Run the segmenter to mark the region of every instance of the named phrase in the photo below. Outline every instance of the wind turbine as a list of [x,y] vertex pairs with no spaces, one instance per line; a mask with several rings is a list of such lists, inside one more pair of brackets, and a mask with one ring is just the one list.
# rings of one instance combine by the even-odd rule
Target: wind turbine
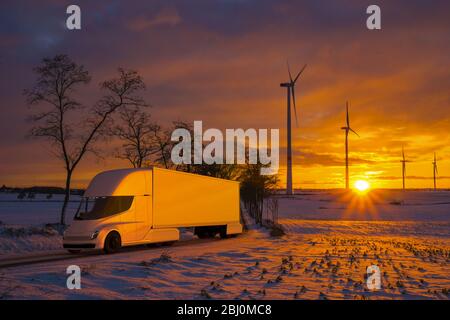
[[293,102],[296,124],[298,127],[298,121],[296,108],[295,97],[295,85],[299,77],[305,69],[306,65],[300,70],[295,78],[292,77],[290,70],[289,64],[288,63],[289,82],[281,83],[280,87],[287,87],[287,181],[286,192],[289,196],[293,194],[292,179],[292,154],[291,131],[291,93]]
[[348,136],[350,131],[357,135],[359,137],[358,133],[355,132],[350,126],[349,114],[348,105],[348,100],[346,103],[346,125],[345,127],[341,127],[342,130],[345,130],[345,156],[346,172],[345,170],[346,178],[346,188],[348,191],[349,187],[349,173],[348,144]]
[[403,190],[405,190],[405,186],[406,170],[406,163],[411,161],[405,159],[405,155],[403,145],[402,148],[402,160],[399,161],[402,163],[402,178]]
[[436,180],[438,172],[437,164],[436,153],[434,153],[434,161],[432,162],[433,166],[433,176],[434,186],[434,190],[438,189],[437,188]]

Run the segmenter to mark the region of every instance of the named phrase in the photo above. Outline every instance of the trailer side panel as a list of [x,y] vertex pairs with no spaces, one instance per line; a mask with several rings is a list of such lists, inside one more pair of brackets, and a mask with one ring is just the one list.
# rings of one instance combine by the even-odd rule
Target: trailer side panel
[[153,228],[181,227],[223,225],[231,223],[239,223],[240,219],[239,212],[239,183],[230,181],[169,170],[153,168]]

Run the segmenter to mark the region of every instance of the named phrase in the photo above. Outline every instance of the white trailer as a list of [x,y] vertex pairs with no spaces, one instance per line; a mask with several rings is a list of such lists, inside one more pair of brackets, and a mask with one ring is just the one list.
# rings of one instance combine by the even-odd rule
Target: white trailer
[[220,236],[225,237],[242,233],[240,218],[239,182],[152,167],[141,169],[122,169],[103,172],[94,177],[84,194],[74,219],[64,235],[63,246],[71,252],[78,252],[83,249],[103,249],[108,253],[116,251],[122,246],[126,246],[162,242],[171,242],[179,240],[179,228],[193,227],[196,235],[201,238]]

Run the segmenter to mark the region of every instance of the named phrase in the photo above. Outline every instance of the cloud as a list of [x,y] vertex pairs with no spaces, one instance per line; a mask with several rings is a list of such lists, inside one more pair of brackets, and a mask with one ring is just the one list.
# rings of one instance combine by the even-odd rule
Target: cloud
[[129,23],[129,28],[134,31],[143,31],[150,28],[155,27],[167,26],[172,27],[181,24],[182,20],[176,8],[172,7],[167,7],[160,10],[157,14],[150,18],[143,16],[138,17]]
[[[302,149],[298,150],[293,150],[293,161],[300,164],[305,167],[317,166],[334,167],[339,166],[344,166],[345,164],[344,154],[317,153],[307,149]],[[349,157],[349,162],[353,165],[368,165],[376,163],[375,161],[355,156]],[[282,158],[282,162],[285,163],[284,155],[288,151],[283,146],[280,150],[280,154]]]
[[[421,1],[379,1],[384,18],[382,32],[370,32],[365,27],[365,3],[357,0],[323,5],[316,1],[264,0],[229,1],[172,1],[169,7],[166,1],[101,2],[81,1],[84,28],[79,32],[69,32],[58,27],[64,20],[64,4],[49,0],[38,5],[32,2],[18,4],[13,1],[1,2],[0,19],[5,27],[0,29],[1,65],[4,76],[0,80],[0,95],[2,99],[0,125],[0,159],[12,159],[0,164],[0,176],[13,182],[33,160],[34,166],[27,173],[34,172],[35,180],[60,166],[49,166],[47,153],[38,142],[25,142],[20,139],[29,128],[24,120],[29,112],[25,107],[22,90],[30,87],[35,79],[31,71],[43,57],[67,52],[77,62],[86,66],[93,76],[92,85],[74,94],[89,106],[95,102],[100,94],[95,84],[112,76],[118,66],[136,69],[142,74],[147,85],[144,97],[155,107],[151,110],[153,119],[165,125],[175,120],[203,120],[205,127],[224,128],[280,128],[280,159],[285,165],[286,151],[286,93],[278,84],[287,80],[286,59],[290,61],[292,69],[299,69],[305,62],[309,65],[297,84],[296,99],[300,126],[293,128],[294,164],[298,171],[297,184],[342,184],[344,161],[344,136],[341,128],[345,120],[345,101],[350,100],[351,125],[362,137],[350,136],[351,174],[363,176],[368,172],[383,172],[383,176],[401,176],[400,158],[402,145],[412,163],[408,164],[408,173],[426,177],[430,171],[433,151],[438,153],[440,174],[450,176],[450,90],[450,69],[443,67],[450,65],[450,21],[447,16],[450,6],[448,1],[435,0],[432,5]],[[75,176],[128,164],[108,159],[107,165],[99,165],[87,158]],[[378,179],[384,186],[397,185],[399,181]],[[38,35],[53,35],[57,41],[43,38],[36,46]],[[417,186],[428,184],[417,179]]]

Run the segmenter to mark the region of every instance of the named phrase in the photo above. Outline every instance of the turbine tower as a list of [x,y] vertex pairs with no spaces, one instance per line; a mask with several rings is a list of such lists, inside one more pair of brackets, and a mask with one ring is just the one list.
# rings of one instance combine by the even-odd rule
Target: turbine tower
[[287,88],[287,180],[286,192],[289,196],[293,194],[292,176],[292,160],[291,123],[291,93],[292,95],[293,105],[295,114],[296,124],[298,127],[298,122],[297,115],[295,99],[295,85],[299,77],[302,73],[306,67],[306,65],[300,70],[295,78],[292,77],[290,70],[289,64],[288,63],[289,82],[281,83],[279,87],[283,87]]
[[402,163],[402,180],[403,190],[405,190],[405,186],[406,170],[406,163],[411,161],[406,160],[405,157],[404,149],[402,146],[402,160],[399,161]]
[[345,162],[346,168],[345,167],[346,188],[348,191],[349,187],[349,173],[348,144],[348,136],[350,131],[357,135],[359,138],[359,136],[350,126],[349,114],[348,105],[348,100],[346,103],[346,125],[345,127],[341,127],[342,130],[345,130]]
[[437,188],[437,185],[436,180],[438,172],[437,164],[436,153],[434,153],[434,161],[432,162],[433,166],[433,174],[434,190],[438,189]]

